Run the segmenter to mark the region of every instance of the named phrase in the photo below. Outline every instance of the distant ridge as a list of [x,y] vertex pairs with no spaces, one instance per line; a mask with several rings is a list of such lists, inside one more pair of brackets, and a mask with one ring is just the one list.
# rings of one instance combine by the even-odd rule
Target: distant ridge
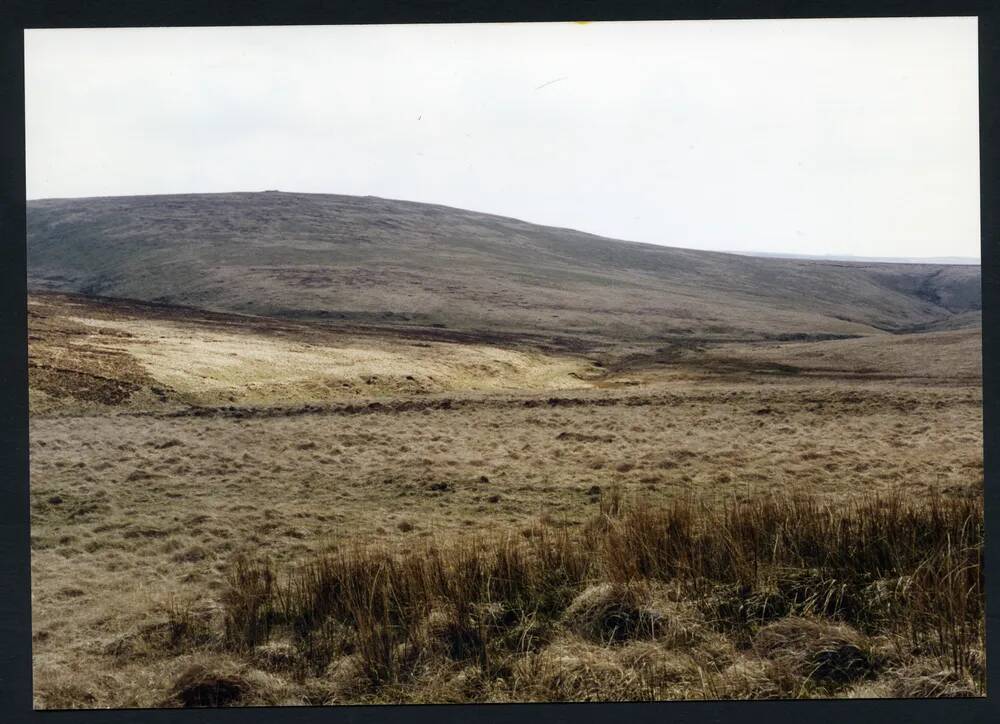
[[592,343],[660,343],[672,340],[812,339],[979,325],[980,271],[976,266],[927,263],[883,263],[747,256],[636,243],[450,207],[366,196],[257,192],[35,200],[27,203],[29,288],[197,307],[209,310],[308,320],[443,328],[477,333],[498,332],[585,339]]
[[777,252],[737,251],[726,251],[730,253],[745,256],[826,261],[838,261],[901,264],[929,264],[952,265],[981,265],[980,258],[957,256],[925,257],[875,257],[844,255],[813,255]]

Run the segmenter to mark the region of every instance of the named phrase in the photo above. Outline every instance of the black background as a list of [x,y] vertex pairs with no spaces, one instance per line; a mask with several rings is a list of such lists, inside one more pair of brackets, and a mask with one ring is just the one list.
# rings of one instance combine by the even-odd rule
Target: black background
[[[901,0],[725,1],[685,0],[670,2],[627,0],[596,2],[508,0],[340,2],[313,0],[112,0],[99,1],[16,0],[0,3],[0,241],[0,517],[0,722],[243,722],[254,723],[301,722],[531,722],[708,722],[759,721],[774,724],[797,722],[945,722],[952,723],[1000,721],[1000,630],[997,625],[1000,573],[1000,547],[993,533],[1000,518],[996,485],[998,472],[997,325],[998,282],[994,259],[997,252],[998,78],[1000,2],[960,2]],[[986,557],[988,698],[971,700],[869,700],[635,703],[631,704],[534,704],[407,706],[346,706],[319,708],[246,708],[207,710],[32,711],[30,618],[25,227],[23,32],[24,28],[405,23],[520,21],[704,19],[810,17],[942,16],[974,15],[979,17],[982,273],[983,293],[984,421],[987,539]]]

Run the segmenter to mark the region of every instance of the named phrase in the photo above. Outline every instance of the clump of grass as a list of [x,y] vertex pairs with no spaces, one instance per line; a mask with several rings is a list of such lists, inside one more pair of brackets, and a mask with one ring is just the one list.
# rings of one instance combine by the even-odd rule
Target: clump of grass
[[982,692],[971,676],[946,668],[941,668],[939,661],[931,660],[919,660],[892,672],[890,693],[895,698],[961,698],[977,696]]
[[184,707],[216,707],[234,704],[249,694],[252,688],[250,682],[234,670],[220,670],[212,669],[200,663],[196,663],[189,666],[176,680],[171,691],[171,698]]
[[[278,633],[296,652],[286,657],[314,674],[351,661],[352,681],[361,680],[368,700],[431,700],[433,690],[453,698],[460,689],[469,700],[546,699],[538,681],[556,682],[548,697],[590,698],[579,690],[600,670],[616,681],[629,681],[627,692],[638,697],[828,695],[896,670],[913,657],[942,663],[941,691],[983,686],[982,506],[971,498],[908,502],[899,497],[874,497],[834,504],[812,499],[761,499],[711,507],[681,500],[663,508],[624,502],[620,492],[611,494],[594,523],[575,529],[538,526],[525,535],[475,537],[398,552],[378,546],[338,550],[306,566],[278,573],[267,562],[239,560],[233,568],[225,604],[225,644],[234,651],[258,650]],[[620,663],[586,664],[587,673],[569,680],[550,669],[557,657],[547,650],[567,637],[588,644],[566,659],[584,662],[615,645],[647,642],[662,651],[689,651],[692,660],[654,681]],[[939,680],[925,671],[913,686],[898,685],[893,691],[925,690]],[[721,656],[697,646],[717,646],[720,635],[728,648]],[[548,673],[536,680],[518,679],[541,666]]]
[[606,519],[613,519],[617,518],[622,514],[625,504],[625,498],[623,489],[621,485],[617,483],[613,483],[609,488],[601,492],[599,500],[599,511],[601,516]]
[[878,657],[865,636],[846,624],[795,616],[790,616],[761,627],[754,639],[754,647],[761,656],[783,665],[797,677],[819,683],[842,684],[872,677],[879,667]]
[[225,611],[224,628],[224,639],[231,648],[250,649],[268,640],[275,614],[275,575],[268,561],[250,559],[241,557],[236,560],[227,578],[228,589],[223,601]]
[[165,653],[176,654],[202,649],[210,649],[216,642],[216,635],[212,625],[210,611],[196,608],[193,602],[180,599],[169,599],[154,615],[154,620],[144,622],[110,641],[103,648],[103,653],[114,658],[118,664],[124,665],[132,661],[162,657]]
[[649,592],[646,586],[604,583],[588,587],[575,598],[565,612],[564,620],[573,632],[590,641],[607,644],[624,642],[633,639],[654,638],[662,625],[662,615],[649,606]]

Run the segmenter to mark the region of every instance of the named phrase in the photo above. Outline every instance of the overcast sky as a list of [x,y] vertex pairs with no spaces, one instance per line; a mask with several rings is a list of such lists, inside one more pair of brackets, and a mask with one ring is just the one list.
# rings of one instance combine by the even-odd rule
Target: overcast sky
[[444,204],[638,241],[706,249],[876,256],[979,256],[978,81],[975,18],[296,27],[266,28],[32,30],[25,33],[28,198],[266,190],[372,195]]

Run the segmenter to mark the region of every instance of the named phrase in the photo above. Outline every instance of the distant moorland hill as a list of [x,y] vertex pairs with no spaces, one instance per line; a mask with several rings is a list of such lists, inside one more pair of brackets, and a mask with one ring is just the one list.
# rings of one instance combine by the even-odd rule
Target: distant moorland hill
[[331,320],[467,330],[574,336],[594,340],[639,342],[684,337],[712,340],[810,339],[964,327],[980,324],[980,268],[966,265],[867,263],[755,257],[628,242],[456,208],[371,197],[265,192],[36,200],[27,204],[29,288],[197,307],[214,311],[305,320]]

